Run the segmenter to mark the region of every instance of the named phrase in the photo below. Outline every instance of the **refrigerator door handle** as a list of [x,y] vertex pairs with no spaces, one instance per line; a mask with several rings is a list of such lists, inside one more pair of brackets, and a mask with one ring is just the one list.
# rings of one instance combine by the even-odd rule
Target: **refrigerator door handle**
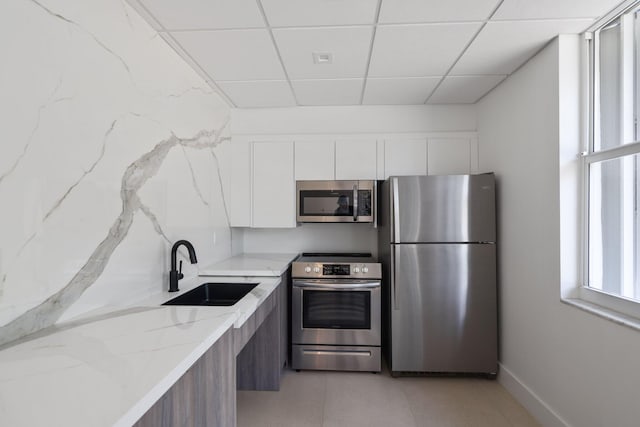
[[397,283],[396,277],[396,273],[397,269],[396,262],[397,247],[393,244],[393,249],[391,252],[391,282],[392,304],[394,310],[399,310],[399,304],[398,304],[396,283]]
[[392,178],[392,213],[393,231],[392,242],[399,243],[400,236],[399,213],[399,203],[398,182],[398,178]]

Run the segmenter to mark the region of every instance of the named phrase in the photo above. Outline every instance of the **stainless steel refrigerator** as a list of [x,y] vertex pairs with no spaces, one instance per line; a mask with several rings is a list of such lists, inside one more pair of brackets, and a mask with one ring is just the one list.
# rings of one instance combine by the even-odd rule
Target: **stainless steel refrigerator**
[[475,175],[409,176],[388,178],[381,186],[379,217],[379,258],[383,265],[385,299],[383,303],[384,341],[383,346],[392,375],[408,373],[444,373],[496,375],[498,346],[497,321],[495,185],[494,174]]

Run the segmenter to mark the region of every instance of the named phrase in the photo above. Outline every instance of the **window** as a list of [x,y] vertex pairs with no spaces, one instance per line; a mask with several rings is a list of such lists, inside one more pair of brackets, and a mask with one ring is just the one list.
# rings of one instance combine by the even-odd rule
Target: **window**
[[590,34],[590,129],[589,148],[584,158],[584,173],[586,193],[586,217],[585,284],[586,294],[593,292],[640,303],[640,141],[638,127],[638,116],[640,112],[640,2],[636,2],[621,14],[608,21]]

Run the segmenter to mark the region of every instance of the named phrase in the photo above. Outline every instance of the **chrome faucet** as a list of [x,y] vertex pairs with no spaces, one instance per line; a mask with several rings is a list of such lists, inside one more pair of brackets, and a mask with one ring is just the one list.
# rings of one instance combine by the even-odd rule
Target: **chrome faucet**
[[169,292],[175,292],[179,291],[178,285],[178,281],[184,277],[181,271],[182,269],[182,262],[181,260],[179,266],[179,271],[176,270],[176,265],[177,251],[179,246],[184,245],[187,249],[189,254],[190,262],[193,264],[197,263],[197,259],[194,247],[189,241],[185,240],[178,240],[173,246],[171,252],[171,264],[170,277]]

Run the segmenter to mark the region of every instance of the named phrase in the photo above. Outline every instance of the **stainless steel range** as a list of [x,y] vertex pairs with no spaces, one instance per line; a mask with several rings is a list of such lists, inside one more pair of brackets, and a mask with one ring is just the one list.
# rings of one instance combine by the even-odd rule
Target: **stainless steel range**
[[292,264],[292,369],[368,371],[381,372],[381,264],[376,262],[369,254],[305,254]]

